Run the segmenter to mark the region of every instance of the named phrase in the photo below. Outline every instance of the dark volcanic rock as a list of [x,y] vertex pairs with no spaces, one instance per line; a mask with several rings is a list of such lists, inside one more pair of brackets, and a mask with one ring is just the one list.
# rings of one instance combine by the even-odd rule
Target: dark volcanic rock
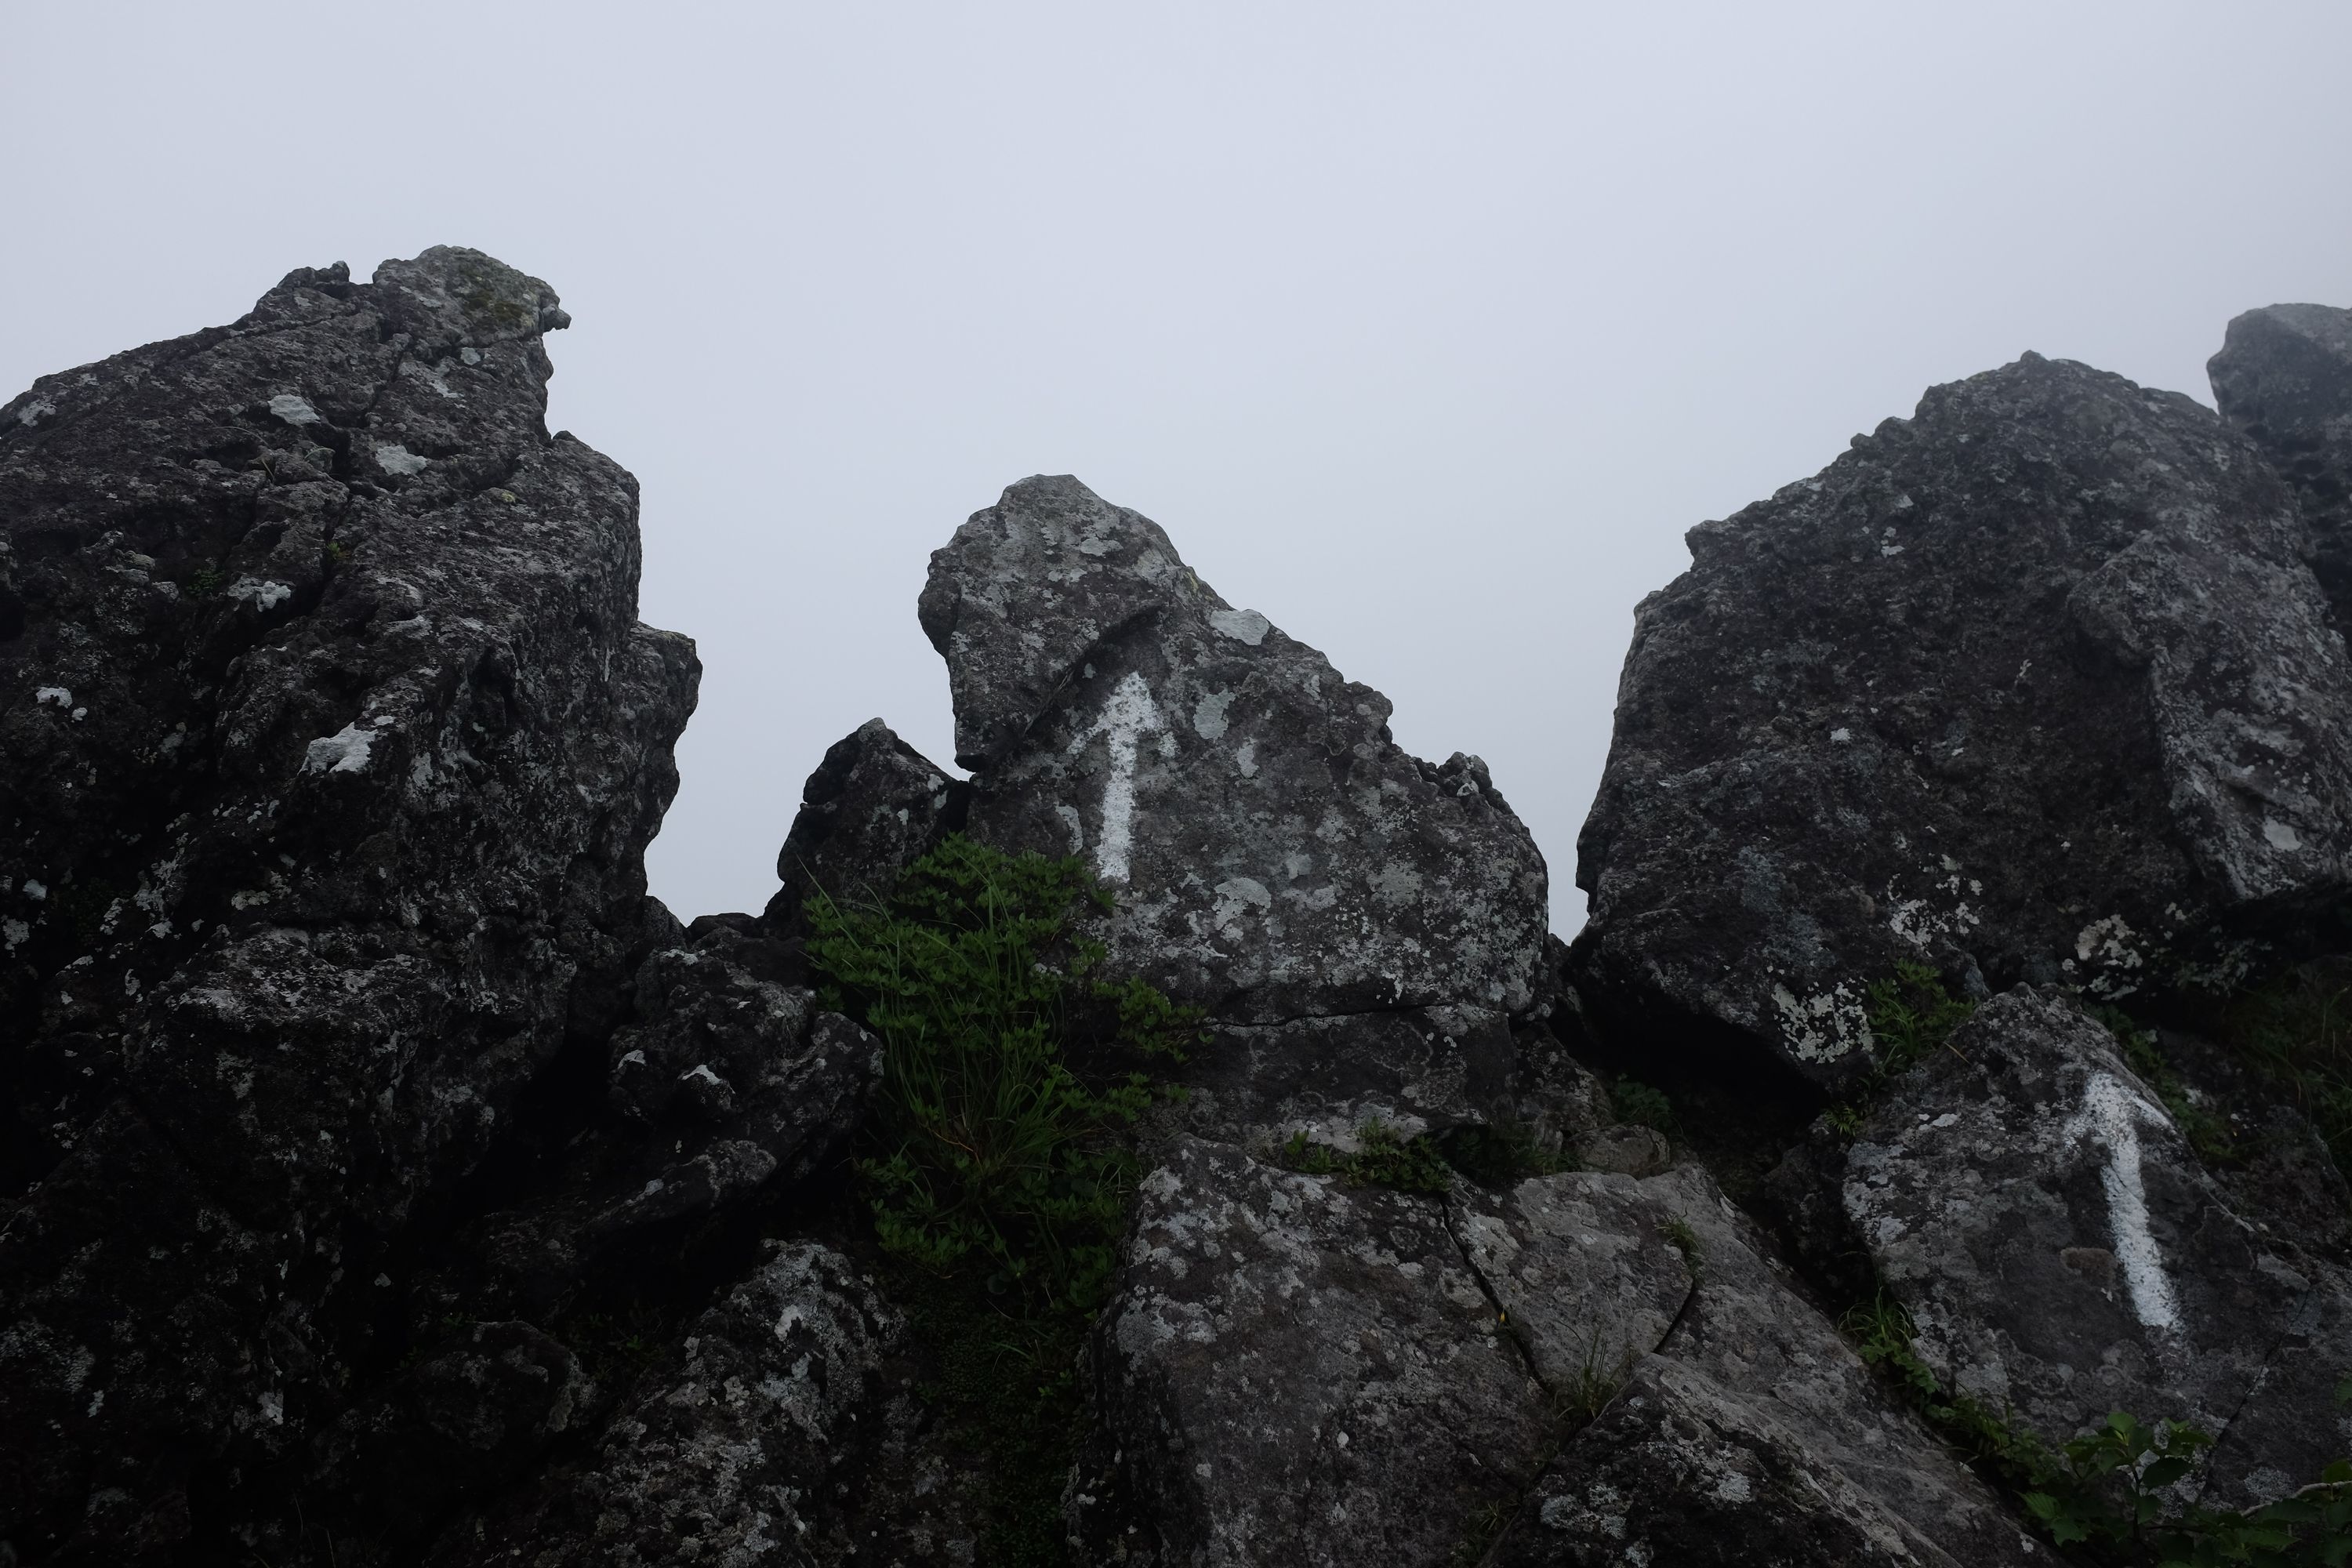
[[2230,322],[2222,350],[2209,362],[2209,375],[2219,410],[2262,448],[2297,495],[2316,547],[2315,569],[2343,626],[2352,606],[2352,310],[2309,304],[2284,304],[2247,312]]
[[621,1124],[600,1139],[593,1161],[572,1166],[562,1184],[525,1209],[491,1215],[476,1227],[492,1269],[518,1309],[551,1318],[566,1307],[583,1279],[648,1266],[661,1245],[780,1182],[805,1177],[845,1149],[880,1068],[880,1042],[845,1016],[818,1009],[810,990],[767,977],[791,966],[778,942],[719,925],[693,945],[665,948],[648,956],[635,981],[635,1019],[614,1033],[608,1050],[607,1104]]
[[948,663],[957,715],[958,763],[975,770],[970,830],[987,842],[1084,857],[1121,901],[1108,935],[1114,963],[1240,1024],[1450,1004],[1505,1012],[1528,1006],[1545,934],[1547,885],[1541,856],[1476,759],[1458,754],[1440,767],[1411,758],[1389,739],[1387,700],[1339,676],[1322,656],[1287,637],[1258,613],[1232,608],[1187,569],[1155,522],[1101,500],[1073,479],[1037,477],[1014,485],[935,554],[919,607],[924,630]]
[[876,719],[832,746],[804,785],[802,805],[777,858],[777,873],[782,883],[761,917],[768,930],[789,940],[807,935],[803,907],[814,890],[836,899],[866,900],[887,893],[894,877],[963,826],[970,787],[948,776]]
[[637,624],[635,485],[619,467],[542,424],[549,364],[540,334],[566,321],[547,287],[476,252],[438,248],[352,285],[342,268],[294,272],[238,322],[44,379],[0,413],[0,933],[12,1222],[0,1242],[0,1533],[26,1561],[144,1561],[177,1551],[195,1507],[221,1518],[239,1478],[278,1472],[402,1343],[405,1258],[499,1137],[516,1094],[572,1039],[593,1041],[620,1016],[647,917],[641,855],[677,783],[669,748],[691,708],[698,667],[686,640]]
[[437,1568],[526,1561],[541,1568],[690,1563],[740,1563],[856,1561],[857,1540],[845,1537],[844,1517],[860,1501],[852,1484],[883,1424],[870,1418],[883,1408],[882,1366],[905,1330],[898,1318],[841,1256],[809,1243],[789,1244],[693,1324],[680,1367],[657,1378],[606,1430],[592,1462],[561,1473],[446,1532],[425,1561]]
[[[2352,1372],[2352,1351],[2314,1331],[2321,1321],[2346,1321],[2352,1300],[2332,1300],[2340,1272],[2273,1256],[2255,1228],[2231,1212],[2152,1092],[2124,1065],[2108,1034],[2056,991],[2021,988],[1983,1005],[1940,1058],[1908,1077],[1868,1119],[1845,1158],[1841,1202],[1853,1237],[1916,1324],[1918,1352],[1947,1384],[2058,1440],[2118,1410],[2191,1421],[2223,1438],[2210,1479],[2234,1503],[2276,1480],[2264,1500],[2309,1481],[2343,1451],[2347,1429],[2321,1394]],[[2262,1437],[2235,1425],[2242,1413],[2260,1416]],[[2283,1402],[2308,1420],[2279,1420]]]
[[1590,1003],[1620,1024],[1696,1024],[1825,1083],[1846,1079],[1874,1059],[1864,990],[1906,958],[1931,963],[1967,988],[2059,981],[2105,997],[2237,976],[2252,936],[2297,940],[2296,920],[2345,896],[2352,842],[2352,673],[2304,556],[2306,536],[2291,498],[2253,445],[2189,401],[2076,364],[2032,357],[1927,393],[1912,421],[1890,420],[1817,476],[1688,536],[1693,569],[1639,609],[1603,784],[1578,848],[1592,918],[1579,942],[1579,983]]

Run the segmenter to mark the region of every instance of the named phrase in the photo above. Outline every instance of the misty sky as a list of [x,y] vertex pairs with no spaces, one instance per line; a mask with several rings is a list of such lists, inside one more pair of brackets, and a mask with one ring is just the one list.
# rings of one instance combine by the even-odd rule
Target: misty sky
[[1814,471],[1927,387],[2040,350],[2210,399],[2202,368],[2232,313],[2284,300],[2352,304],[2352,4],[1678,6],[1281,5],[118,5],[10,0],[0,33],[0,400],[43,374],[235,318],[289,268],[470,244],[550,280],[576,322],[555,338],[551,418],[632,468],[644,487],[644,617],[698,638],[707,671],[652,884],[680,915],[761,905],[804,777],[831,742],[877,714],[939,762],[950,754],[946,679],[913,611],[930,551],[1017,477],[1066,471],[1161,522],[1200,576],[1392,698],[1397,740],[1421,756],[1480,753],[1549,858],[1557,928],[1580,923],[1573,842],[1597,783],[1633,604],[1686,565],[1681,533]]

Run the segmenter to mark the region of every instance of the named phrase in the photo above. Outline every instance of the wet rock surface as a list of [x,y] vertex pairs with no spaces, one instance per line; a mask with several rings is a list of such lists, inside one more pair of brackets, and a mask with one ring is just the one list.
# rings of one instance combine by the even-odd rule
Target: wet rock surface
[[1688,537],[1694,567],[1639,609],[1602,788],[1580,840],[1579,882],[1592,897],[1576,972],[1585,996],[1621,1030],[1678,1029],[1759,1052],[1819,1084],[1847,1082],[1874,1061],[1864,989],[1903,960],[1929,963],[1967,991],[2027,981],[2073,985],[2109,999],[2242,977],[2245,936],[2296,941],[2294,921],[2344,896],[2352,836],[2352,672],[2304,558],[2308,543],[2294,501],[2253,444],[2194,404],[2075,363],[2033,357],[1927,393],[1912,420],[1889,420],[1820,474]]
[[2221,416],[2260,447],[2297,496],[2315,546],[2314,567],[2343,627],[2352,601],[2352,310],[2311,304],[2282,304],[2247,312],[2230,322],[2223,347],[2208,363],[2211,387]]
[[786,940],[804,940],[808,932],[805,906],[813,895],[854,902],[887,895],[891,879],[963,826],[970,789],[917,753],[877,718],[833,745],[804,787],[802,805],[777,858],[777,874],[782,884],[763,912],[762,923],[772,934]]
[[1511,1012],[1528,1006],[1546,926],[1544,860],[1477,759],[1458,754],[1441,765],[1412,759],[1389,739],[1387,700],[1339,676],[1322,656],[1288,637],[1258,612],[1230,606],[1185,566],[1160,526],[1067,479],[1039,477],[1014,485],[935,554],[920,604],[921,626],[948,664],[956,712],[958,763],[973,769],[971,830],[986,842],[1082,857],[1120,901],[1108,935],[1114,963],[1235,1024],[1448,1005]]
[[[1853,1238],[1917,1326],[1916,1351],[1944,1383],[2061,1442],[2118,1410],[2189,1420],[2222,1438],[2209,1483],[2240,1507],[2263,1471],[2284,1496],[2340,1454],[2346,1433],[2319,1396],[2352,1370],[2341,1348],[2315,1354],[2314,1325],[2346,1314],[2338,1270],[2272,1253],[2252,1224],[2232,1212],[2155,1095],[2120,1058],[2110,1034],[2057,991],[2027,987],[1993,999],[1951,1038],[1952,1050],[1906,1079],[1869,1118],[1844,1157],[1839,1198]],[[2242,1411],[2270,1409],[2260,1436],[2235,1430]],[[2309,1403],[2307,1425],[2275,1418]],[[2307,1403],[2284,1392],[2290,1384],[2309,1392]]]

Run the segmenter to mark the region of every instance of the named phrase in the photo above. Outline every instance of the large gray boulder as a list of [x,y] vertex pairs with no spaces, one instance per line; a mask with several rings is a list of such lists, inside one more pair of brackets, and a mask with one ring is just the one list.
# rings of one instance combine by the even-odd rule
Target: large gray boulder
[[1916,1350],[1944,1384],[2059,1442],[2116,1411],[2192,1421],[2222,1439],[2203,1484],[2233,1507],[2277,1499],[2352,1448],[2352,1431],[2329,1395],[2352,1369],[2352,1349],[2323,1328],[2352,1318],[2340,1271],[2315,1258],[2280,1255],[2227,1204],[2153,1092],[2120,1058],[2108,1033],[2055,989],[2021,987],[1984,1005],[1936,1059],[1906,1078],[1869,1116],[1845,1157],[1839,1196],[1851,1237],[1916,1325]]
[[2210,360],[2207,372],[2221,415],[2259,446],[2297,495],[2315,548],[2314,568],[2343,626],[2352,606],[2352,310],[2312,304],[2282,304],[2243,313],[2229,324],[2223,348]]
[[192,1531],[192,1486],[216,1530],[242,1506],[232,1490],[284,1470],[401,1345],[415,1252],[501,1134],[517,1095],[571,1042],[594,1043],[621,1018],[649,916],[641,854],[677,784],[670,747],[691,709],[698,668],[688,642],[637,623],[636,486],[618,466],[544,424],[547,331],[567,322],[548,286],[474,251],[437,248],[354,285],[341,267],[292,273],[238,322],[46,378],[0,408],[0,1080],[11,1222],[0,1238],[0,1535],[24,1561],[175,1561]]
[[2352,878],[2352,671],[2305,557],[2308,539],[2294,501],[2254,445],[2190,401],[2083,366],[2033,356],[1926,394],[1913,419],[1887,421],[1818,475],[1689,535],[1692,569],[1639,607],[1602,786],[1579,842],[1579,883],[1592,896],[1577,972],[1586,1000],[1615,1023],[1693,1029],[1824,1084],[1843,1081],[1874,1062],[1864,990],[1903,960],[1928,962],[1968,990],[2028,981],[2073,984],[2101,997],[2235,980],[2254,938],[2299,941],[2305,916],[2342,900]]
[[1280,1171],[1229,1146],[1184,1138],[1145,1181],[1129,1261],[1097,1331],[1091,1360],[1097,1432],[1072,1489],[1073,1530],[1093,1558],[1174,1565],[1439,1563],[1471,1533],[1481,1510],[1506,1509],[1534,1478],[1553,1421],[1548,1394],[1450,1230],[1441,1200]]
[[762,913],[762,924],[785,941],[809,935],[809,903],[814,899],[831,899],[853,906],[886,896],[898,875],[962,826],[969,786],[951,779],[876,718],[831,746],[804,785],[802,804],[777,858],[777,873],[782,885]]
[[[1443,1563],[1501,1529],[1500,1562],[1616,1563],[1646,1538],[1659,1549],[1721,1529],[1711,1561],[1737,1563],[1742,1540],[1893,1542],[1936,1568],[2038,1561],[1996,1498],[1910,1415],[1773,1262],[1761,1237],[1702,1173],[1687,1168],[1643,1180],[1591,1170],[1439,1195],[1407,1194],[1277,1170],[1229,1146],[1183,1139],[1143,1184],[1139,1230],[1091,1349],[1096,1430],[1070,1493],[1071,1525],[1086,1559],[1141,1564]],[[1554,1501],[1572,1495],[1595,1504],[1607,1489],[1615,1510]]]
[[1528,1005],[1547,923],[1543,858],[1476,759],[1458,754],[1441,766],[1411,758],[1389,738],[1390,704],[1255,613],[1229,605],[1185,566],[1160,526],[1061,476],[1015,483],[934,555],[919,606],[922,626],[949,666],[960,763],[973,770],[971,832],[1003,846],[1082,856],[1120,900],[1108,937],[1115,964],[1238,1024],[1454,1004],[1505,1013]]

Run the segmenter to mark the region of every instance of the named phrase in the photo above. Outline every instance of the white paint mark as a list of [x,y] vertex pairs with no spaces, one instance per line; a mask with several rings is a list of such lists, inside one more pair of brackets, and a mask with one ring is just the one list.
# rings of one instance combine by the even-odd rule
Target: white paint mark
[[2169,1124],[2162,1110],[2132,1091],[2113,1074],[2100,1072],[2088,1079],[2082,1106],[2063,1129],[2069,1149],[2088,1137],[2106,1149],[2109,1158],[2101,1176],[2109,1205],[2113,1249],[2122,1270],[2134,1311],[2143,1326],[2167,1333],[2179,1328],[2179,1307],[2150,1226],[2142,1173],[2138,1128],[2142,1121],[2159,1128]]
[[1097,876],[1109,882],[1129,879],[1135,805],[1135,777],[1138,741],[1143,732],[1166,728],[1146,682],[1139,673],[1130,672],[1119,681],[1094,726],[1077,737],[1069,749],[1076,752],[1099,733],[1108,737],[1109,769],[1102,804],[1100,840],[1096,852]]
[[1220,633],[1252,647],[1259,646],[1272,624],[1261,614],[1253,610],[1226,610],[1210,611],[1207,618],[1212,627]]
[[297,395],[280,394],[270,398],[269,410],[272,415],[288,424],[298,426],[324,422],[322,417],[308,400]]
[[410,452],[401,444],[373,443],[373,452],[376,462],[385,472],[399,476],[410,476],[421,471],[428,465],[429,459]]
[[361,773],[368,766],[374,731],[362,730],[355,724],[348,724],[334,735],[315,740],[308,745],[303,768],[307,773]]

